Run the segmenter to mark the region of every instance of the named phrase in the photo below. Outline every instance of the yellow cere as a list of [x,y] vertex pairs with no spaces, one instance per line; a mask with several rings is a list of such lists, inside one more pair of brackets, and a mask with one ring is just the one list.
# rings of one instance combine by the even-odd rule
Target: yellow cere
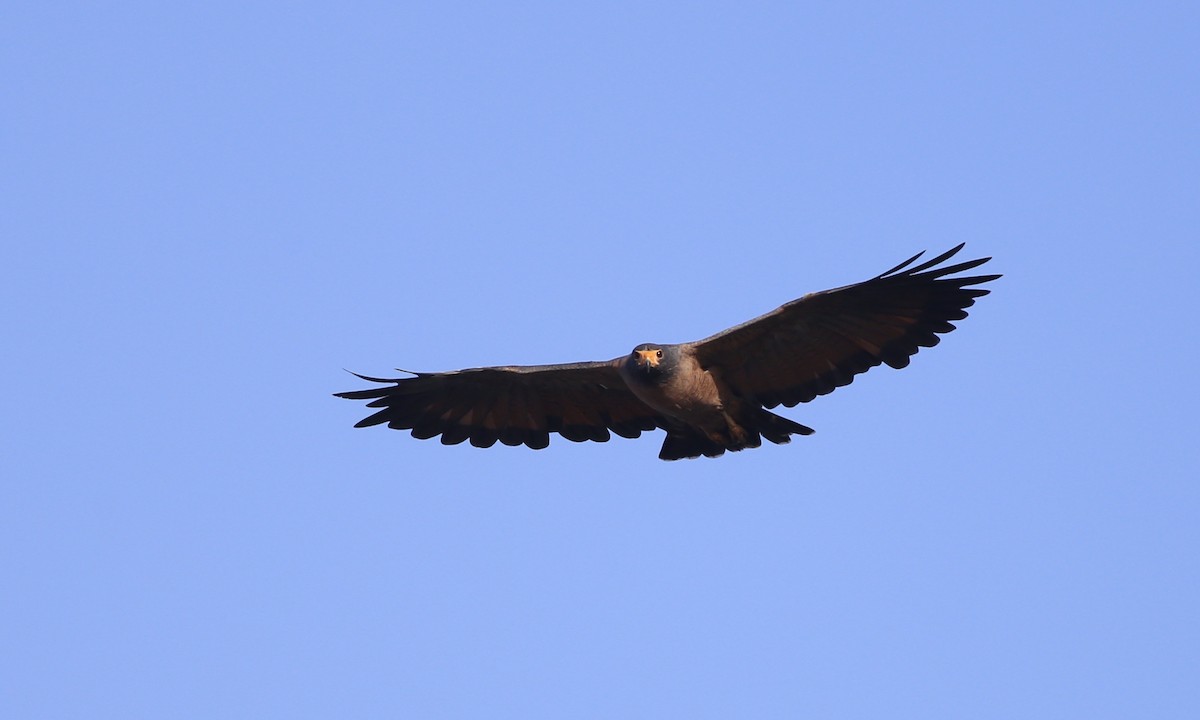
[[652,367],[656,367],[659,363],[659,351],[655,350],[638,350],[637,353],[643,361],[647,363]]

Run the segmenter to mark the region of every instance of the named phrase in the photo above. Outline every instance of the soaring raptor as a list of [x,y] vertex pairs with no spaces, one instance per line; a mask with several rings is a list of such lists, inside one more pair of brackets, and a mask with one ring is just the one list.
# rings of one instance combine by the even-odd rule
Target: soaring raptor
[[903,369],[920,347],[933,347],[987,290],[976,287],[1001,275],[954,276],[990,261],[989,257],[948,265],[942,265],[962,249],[962,244],[935,258],[914,266],[922,253],[865,282],[806,295],[767,314],[697,342],[678,344],[640,344],[630,354],[607,361],[535,366],[484,367],[390,379],[357,376],[383,387],[339,393],[338,397],[364,401],[377,412],[356,423],[357,428],[385,424],[422,440],[440,436],[443,444],[469,443],[486,449],[497,442],[545,449],[553,432],[571,441],[608,441],[611,432],[629,439],[659,427],[667,433],[659,455],[662,460],[720,456],[725,452],[760,446],[763,438],[777,444],[788,443],[792,434],[809,435],[813,429],[768,411],[779,405],[792,407],[851,383],[855,376],[883,363]]

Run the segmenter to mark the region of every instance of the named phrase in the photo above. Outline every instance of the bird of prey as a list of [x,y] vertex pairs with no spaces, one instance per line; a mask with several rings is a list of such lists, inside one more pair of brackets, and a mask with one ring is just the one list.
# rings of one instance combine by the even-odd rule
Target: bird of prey
[[469,443],[482,449],[496,444],[544,449],[552,432],[572,441],[608,441],[611,433],[630,439],[659,427],[667,433],[659,455],[662,460],[709,457],[760,446],[763,438],[777,444],[789,443],[791,434],[809,435],[813,429],[768,411],[780,405],[792,407],[851,383],[855,376],[883,363],[903,369],[920,347],[933,347],[987,290],[976,287],[1001,275],[954,276],[986,263],[991,257],[943,265],[963,248],[962,244],[935,258],[914,266],[922,253],[865,282],[803,296],[768,313],[697,342],[678,344],[645,343],[614,360],[553,365],[488,367],[436,373],[408,372],[409,377],[390,379],[356,376],[384,386],[335,394],[345,399],[364,400],[377,411],[357,423],[355,428],[385,424],[422,440],[440,436],[443,444]]

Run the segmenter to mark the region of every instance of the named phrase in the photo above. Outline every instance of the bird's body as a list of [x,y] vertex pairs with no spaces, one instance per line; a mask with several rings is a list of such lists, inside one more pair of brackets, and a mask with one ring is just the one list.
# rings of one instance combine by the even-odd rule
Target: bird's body
[[[717,383],[708,370],[700,366],[686,345],[664,345],[643,344],[630,356],[619,363],[618,370],[627,387],[645,404],[666,416],[699,427],[715,427],[721,424],[722,399]],[[660,358],[653,363],[639,352],[662,353]]]
[[[696,359],[693,344],[671,345],[642,344],[629,356],[619,361],[619,372],[628,387],[638,399],[669,420],[664,424],[668,434],[664,459],[676,459],[704,454],[716,457],[726,450],[736,450],[761,445],[760,436],[769,433],[769,423],[763,416],[794,425],[792,432],[811,435],[812,429],[791,422],[744,401],[734,393],[722,392],[723,383]],[[778,442],[788,441],[785,435]],[[653,365],[650,358],[658,358]]]
[[422,439],[440,435],[443,445],[469,441],[477,447],[524,444],[535,449],[546,447],[551,431],[574,441],[606,441],[612,432],[627,438],[659,427],[668,433],[659,456],[667,460],[720,454],[760,445],[763,438],[777,444],[788,443],[792,434],[812,434],[812,429],[767,410],[781,404],[790,407],[850,383],[855,375],[882,363],[901,369],[919,348],[937,345],[938,335],[955,329],[950,321],[966,318],[965,308],[989,291],[970,287],[999,278],[995,275],[950,278],[946,276],[982,265],[990,257],[936,268],[961,249],[963,245],[911,269],[919,255],[866,282],[804,296],[760,317],[697,342],[673,345],[641,344],[628,355],[609,361],[557,365],[480,368],[444,373],[415,373],[408,379],[361,378],[391,386],[337,394],[343,398],[372,400],[367,405],[380,410],[356,424],[360,427],[385,423]]

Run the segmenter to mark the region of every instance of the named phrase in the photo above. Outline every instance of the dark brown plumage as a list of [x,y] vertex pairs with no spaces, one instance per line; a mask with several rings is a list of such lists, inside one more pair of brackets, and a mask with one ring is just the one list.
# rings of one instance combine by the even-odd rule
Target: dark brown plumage
[[789,442],[791,434],[812,434],[812,429],[766,410],[781,405],[791,407],[850,383],[856,375],[882,363],[903,369],[920,347],[933,347],[987,290],[973,287],[997,279],[999,275],[949,277],[978,267],[991,258],[939,266],[962,249],[962,245],[914,267],[921,253],[869,281],[804,296],[767,314],[697,342],[674,345],[640,344],[631,354],[610,361],[538,366],[488,367],[440,373],[411,373],[412,377],[389,379],[358,376],[385,386],[341,393],[336,396],[366,401],[376,412],[357,423],[356,427],[386,424],[423,440],[441,435],[442,444],[470,443],[480,448],[500,443],[540,449],[548,446],[550,432],[572,441],[608,441],[611,432],[628,439],[659,427],[668,433],[659,456],[665,460],[721,454],[760,445],[763,438],[778,444]]

